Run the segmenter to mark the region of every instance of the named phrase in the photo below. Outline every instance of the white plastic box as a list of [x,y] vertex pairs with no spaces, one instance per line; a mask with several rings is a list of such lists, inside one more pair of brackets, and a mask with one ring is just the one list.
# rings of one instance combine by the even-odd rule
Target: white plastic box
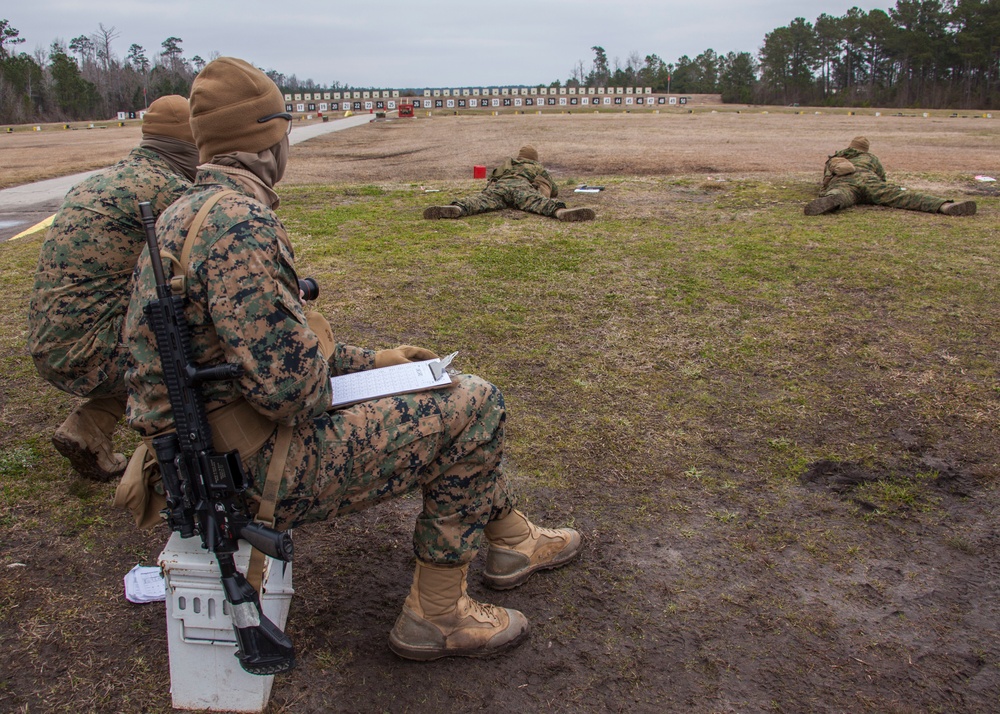
[[[166,581],[166,611],[172,703],[176,709],[245,712],[261,712],[268,704],[274,676],[252,675],[243,670],[235,654],[237,650],[228,603],[225,599],[216,557],[202,548],[200,537],[184,538],[174,531],[158,559]],[[261,601],[263,613],[280,628],[284,628],[293,591],[291,564],[266,557]],[[237,568],[245,574],[250,555],[250,546],[242,540],[240,550],[234,556]]]

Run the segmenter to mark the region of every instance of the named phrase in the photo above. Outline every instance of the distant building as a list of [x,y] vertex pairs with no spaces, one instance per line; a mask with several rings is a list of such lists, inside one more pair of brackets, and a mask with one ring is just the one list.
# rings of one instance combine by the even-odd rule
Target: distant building
[[646,109],[692,104],[721,104],[720,95],[696,95],[697,101],[691,96],[653,92],[652,88],[628,87],[509,87],[445,88],[410,90],[353,90],[285,93],[286,111],[296,114],[333,112],[349,110],[355,112],[396,111],[401,103],[411,104],[415,109],[434,110],[532,110],[553,109],[557,110]]

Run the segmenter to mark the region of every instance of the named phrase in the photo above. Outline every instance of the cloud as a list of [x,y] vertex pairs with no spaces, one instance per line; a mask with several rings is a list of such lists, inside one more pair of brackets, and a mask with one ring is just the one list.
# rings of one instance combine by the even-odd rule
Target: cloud
[[165,4],[136,0],[91,0],[85,3],[44,0],[22,3],[4,12],[26,42],[21,48],[48,48],[53,40],[95,34],[100,23],[120,34],[112,49],[122,58],[131,44],[140,44],[153,59],[168,36],[180,37],[184,56],[236,55],[264,68],[326,84],[337,81],[358,86],[386,87],[538,84],[567,79],[578,61],[589,71],[593,58],[592,45],[604,46],[610,60],[624,64],[631,53],[659,55],[665,62],[675,62],[682,54],[693,58],[709,48],[720,54],[745,51],[756,54],[766,33],[803,15],[811,23],[820,12],[839,16],[855,5],[865,10],[892,7],[894,3],[827,0],[823,8],[805,12],[800,1],[788,0],[702,0],[693,4],[646,0],[508,0],[500,11],[496,5],[444,0],[390,0],[346,6],[317,0],[298,0],[293,3],[223,0],[212,2],[180,0]]

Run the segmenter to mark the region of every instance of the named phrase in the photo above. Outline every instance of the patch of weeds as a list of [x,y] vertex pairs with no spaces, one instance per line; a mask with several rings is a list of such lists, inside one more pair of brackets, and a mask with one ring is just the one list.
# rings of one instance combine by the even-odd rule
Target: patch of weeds
[[386,191],[380,187],[372,185],[362,185],[364,186],[349,187],[344,189],[343,194],[347,196],[368,196],[379,197],[385,195]]
[[975,555],[979,552],[974,544],[962,536],[954,535],[945,540],[946,545],[968,555]]
[[353,654],[349,648],[343,648],[337,651],[325,650],[318,651],[315,657],[315,661],[321,669],[339,671],[346,665],[353,661]]
[[53,478],[45,467],[47,461],[33,439],[4,449],[0,453],[0,508],[12,507],[24,500],[45,492]]
[[772,449],[780,452],[787,451],[793,445],[792,441],[784,437],[780,437],[776,438],[771,438],[767,440],[768,446]]
[[739,518],[739,513],[737,512],[726,510],[722,510],[720,511],[714,511],[709,513],[710,516],[721,523],[728,524],[736,522]]
[[0,478],[8,479],[23,478],[33,468],[38,458],[37,454],[31,446],[16,446],[11,448],[0,451]]
[[852,491],[852,499],[870,511],[867,515],[868,519],[885,516],[902,515],[916,511],[929,511],[941,500],[926,493],[925,482],[929,479],[929,474],[917,474],[914,480],[898,479],[881,479],[867,482],[859,485]]
[[698,379],[703,378],[704,366],[697,363],[688,363],[681,367],[680,372],[682,376],[691,379]]

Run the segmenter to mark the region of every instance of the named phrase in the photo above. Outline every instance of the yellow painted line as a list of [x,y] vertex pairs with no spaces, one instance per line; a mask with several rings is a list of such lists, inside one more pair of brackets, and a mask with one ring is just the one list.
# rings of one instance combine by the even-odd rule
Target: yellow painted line
[[10,240],[15,240],[41,230],[49,227],[53,222],[55,215],[54,214],[28,229],[12,237]]

